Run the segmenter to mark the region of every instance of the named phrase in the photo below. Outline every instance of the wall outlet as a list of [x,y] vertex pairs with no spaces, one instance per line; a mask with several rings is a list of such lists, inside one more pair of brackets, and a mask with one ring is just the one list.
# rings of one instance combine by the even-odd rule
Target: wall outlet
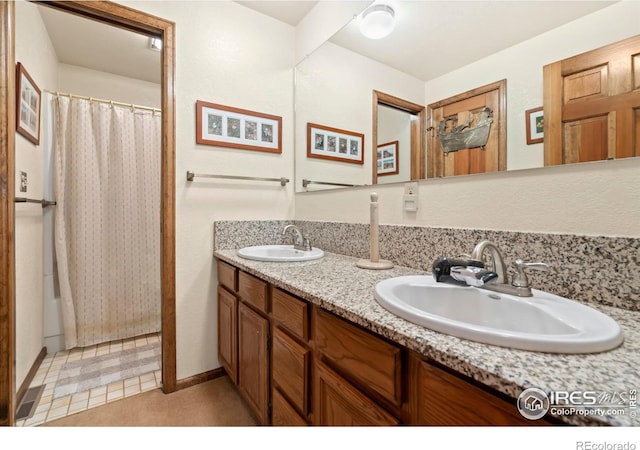
[[404,193],[407,195],[411,195],[416,194],[417,196],[418,187],[418,183],[416,182],[406,182],[404,188],[405,186]]
[[28,181],[27,180],[27,173],[23,171],[21,171],[20,174],[20,192],[27,192]]
[[404,211],[413,212],[417,211],[418,207],[418,186],[417,182],[410,182],[405,184],[405,192],[403,196],[403,207]]

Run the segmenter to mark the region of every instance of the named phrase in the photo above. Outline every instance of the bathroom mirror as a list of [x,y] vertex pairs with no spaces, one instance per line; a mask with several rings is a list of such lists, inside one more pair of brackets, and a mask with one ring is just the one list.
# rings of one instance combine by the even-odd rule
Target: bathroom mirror
[[[295,67],[295,111],[296,192],[302,192],[403,181],[426,178],[426,169],[415,164],[428,165],[425,154],[408,162],[411,152],[404,146],[398,146],[398,175],[376,177],[378,153],[373,144],[387,144],[386,138],[374,135],[375,121],[380,119],[373,112],[372,92],[378,91],[425,106],[503,79],[507,80],[506,132],[507,136],[506,171],[545,167],[543,143],[527,143],[526,112],[543,106],[543,66],[633,36],[640,34],[640,4],[635,2],[599,1],[546,2],[536,1],[514,2],[490,1],[471,2],[417,1],[387,1],[395,10],[396,25],[391,35],[379,40],[368,39],[359,34],[357,17]],[[364,134],[364,162],[359,165],[308,158],[306,126],[309,122]],[[428,123],[425,116],[425,132],[433,132],[437,124]],[[411,177],[411,171],[425,176]],[[411,168],[403,174],[403,164]]]

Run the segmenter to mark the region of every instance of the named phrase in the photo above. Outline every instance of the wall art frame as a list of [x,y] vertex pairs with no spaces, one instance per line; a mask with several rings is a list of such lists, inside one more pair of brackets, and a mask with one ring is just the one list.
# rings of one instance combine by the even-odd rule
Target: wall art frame
[[41,95],[41,91],[30,75],[22,64],[19,61],[16,65],[16,131],[22,135],[35,145],[39,145],[40,127]]
[[544,139],[544,124],[543,107],[538,107],[525,111],[526,121],[526,141],[527,145],[542,143]]
[[399,172],[399,141],[393,141],[378,145],[377,150],[377,175],[382,176],[398,174]]
[[282,117],[199,100],[196,103],[196,143],[199,144],[282,154]]
[[364,134],[335,128],[312,123],[307,123],[307,158],[316,158],[355,164],[364,164]]

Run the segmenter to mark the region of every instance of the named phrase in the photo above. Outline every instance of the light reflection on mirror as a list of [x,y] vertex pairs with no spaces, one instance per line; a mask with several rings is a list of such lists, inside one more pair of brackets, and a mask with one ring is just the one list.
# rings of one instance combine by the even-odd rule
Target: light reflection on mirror
[[[542,66],[640,33],[640,2],[579,1],[575,2],[485,2],[391,1],[397,15],[398,23],[393,33],[385,39],[373,41],[359,37],[355,25],[350,23],[296,67],[296,192],[303,192],[301,178],[331,181],[351,185],[373,184],[373,164],[377,164],[377,152],[373,150],[371,92],[376,89],[424,106],[501,79],[507,79],[507,170],[544,167],[543,144],[526,145],[525,111],[543,105]],[[307,161],[304,128],[307,122],[321,123],[365,134],[365,162],[360,171],[335,162],[321,166]],[[378,183],[400,182],[406,180],[382,176],[378,178]],[[423,9],[418,12],[408,7]]]

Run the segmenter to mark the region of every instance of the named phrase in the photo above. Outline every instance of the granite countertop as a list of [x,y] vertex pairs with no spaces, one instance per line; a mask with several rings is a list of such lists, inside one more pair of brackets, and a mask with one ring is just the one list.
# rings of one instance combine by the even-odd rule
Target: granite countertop
[[[277,263],[247,260],[237,256],[236,250],[219,250],[214,252],[214,256],[289,292],[366,328],[516,399],[524,389],[535,387],[548,393],[558,391],[594,391],[603,396],[608,395],[618,400],[621,393],[628,400],[630,389],[640,390],[640,313],[606,306],[590,305],[615,319],[622,328],[625,338],[622,345],[611,351],[594,354],[557,354],[534,352],[482,344],[433,331],[407,321],[387,311],[376,302],[373,293],[375,284],[382,280],[399,276],[422,274],[426,272],[406,267],[397,266],[389,270],[364,270],[356,267],[356,258],[325,252],[325,258],[307,262]],[[640,419],[637,415],[640,408],[626,408],[623,415],[607,415],[603,408],[604,415],[588,414],[555,415],[562,421],[576,425],[597,425],[640,426]]]

